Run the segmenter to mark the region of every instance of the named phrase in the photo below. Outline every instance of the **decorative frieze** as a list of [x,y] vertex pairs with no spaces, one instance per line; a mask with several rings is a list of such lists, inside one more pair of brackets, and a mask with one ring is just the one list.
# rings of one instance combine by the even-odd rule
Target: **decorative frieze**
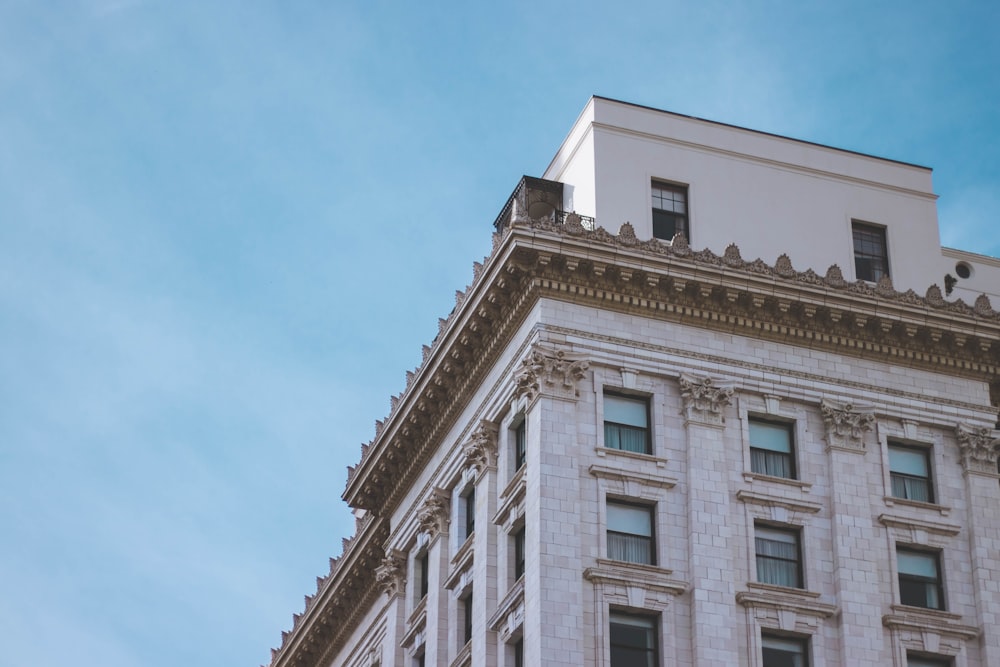
[[826,440],[828,448],[864,453],[865,447],[863,437],[865,432],[870,431],[875,421],[873,409],[869,406],[856,405],[850,402],[840,403],[824,398],[821,402],[821,412],[826,428]]
[[390,599],[402,593],[405,589],[407,561],[406,552],[394,549],[389,551],[375,571],[376,583]]
[[495,469],[497,457],[498,425],[483,419],[473,433],[469,441],[464,447],[463,451],[466,467],[475,470],[476,478],[488,469]]
[[526,396],[529,402],[540,394],[545,394],[557,397],[574,399],[578,397],[577,382],[584,377],[589,366],[589,361],[569,356],[565,351],[547,348],[536,344],[532,348],[515,373],[515,396]]
[[997,474],[997,460],[1000,453],[1000,431],[995,431],[985,427],[979,428],[970,427],[959,423],[956,427],[956,435],[961,453],[962,462],[966,472]]
[[444,489],[436,488],[424,502],[417,514],[418,524],[421,532],[426,533],[431,540],[438,535],[447,532],[450,523],[449,498],[448,492]]
[[720,384],[711,377],[700,377],[688,374],[682,374],[679,379],[680,388],[684,406],[684,412],[688,420],[711,425],[720,425],[724,423],[723,409],[730,404],[734,391],[732,384]]

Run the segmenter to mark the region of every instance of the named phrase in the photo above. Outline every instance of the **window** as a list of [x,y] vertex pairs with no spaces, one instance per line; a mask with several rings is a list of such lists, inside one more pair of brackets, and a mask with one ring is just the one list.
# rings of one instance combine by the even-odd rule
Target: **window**
[[604,415],[605,447],[620,450],[645,454],[651,454],[651,444],[649,436],[648,407],[648,400],[644,398],[631,397],[614,394],[604,393]]
[[939,564],[939,553],[917,550],[897,546],[897,556],[898,576],[901,604],[932,609],[944,609],[942,583]]
[[951,660],[919,657],[911,655],[907,655],[907,667],[951,667],[952,663]]
[[526,461],[526,420],[522,417],[520,422],[514,428],[514,472],[520,470],[524,465]]
[[762,583],[797,588],[802,588],[803,583],[802,579],[799,540],[799,534],[797,530],[756,525],[755,530],[755,539],[757,580]]
[[644,564],[654,564],[652,507],[615,502],[607,502],[607,550],[609,559]]
[[793,449],[793,427],[791,423],[767,421],[762,419],[750,418],[749,423],[751,468],[754,473],[792,479],[796,479],[796,473]]
[[464,509],[465,521],[465,536],[467,538],[473,534],[475,530],[475,516],[476,500],[475,487],[471,485],[462,497],[462,505]]
[[463,645],[469,643],[472,638],[473,601],[473,593],[471,589],[462,601],[464,623],[463,630]]
[[687,187],[682,185],[674,185],[656,181],[651,183],[652,199],[653,235],[657,239],[672,240],[677,233],[682,233],[690,240],[688,229]]
[[857,279],[877,282],[884,276],[889,276],[889,269],[885,228],[854,221],[852,227],[856,275]]
[[524,667],[524,650],[523,639],[518,639],[514,646],[514,667]]
[[610,633],[611,667],[656,667],[659,663],[657,645],[656,618],[618,613],[612,613],[610,617]]
[[898,498],[934,503],[933,487],[931,483],[929,451],[927,448],[906,446],[893,443],[889,443],[889,461],[892,496]]
[[417,578],[417,585],[416,589],[418,602],[427,596],[429,587],[429,559],[428,552],[425,551],[417,556],[415,567],[415,574]]
[[525,528],[523,525],[513,536],[514,549],[513,550],[514,572],[514,582],[523,577],[525,566]]
[[425,655],[426,654],[422,653],[416,658],[416,666],[419,667],[425,667]]
[[808,640],[770,635],[762,632],[762,645],[763,667],[808,667]]

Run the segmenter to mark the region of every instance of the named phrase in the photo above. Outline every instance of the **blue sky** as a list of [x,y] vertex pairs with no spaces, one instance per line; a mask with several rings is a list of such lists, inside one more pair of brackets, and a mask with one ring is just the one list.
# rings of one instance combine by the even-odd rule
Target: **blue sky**
[[592,93],[933,167],[944,244],[1000,256],[1000,42],[994,38],[1000,10],[994,2],[643,2],[603,3],[171,2],[164,0],[0,0],[0,626],[5,665],[257,665],[265,662],[354,524],[339,495],[352,465],[427,344],[490,246],[491,223],[521,175],[539,175]]

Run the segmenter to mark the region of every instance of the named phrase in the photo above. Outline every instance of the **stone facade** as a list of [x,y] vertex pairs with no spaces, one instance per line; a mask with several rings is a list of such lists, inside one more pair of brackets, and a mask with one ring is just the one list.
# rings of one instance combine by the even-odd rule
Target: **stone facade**
[[[996,397],[1000,349],[1000,316],[990,304],[999,284],[969,304],[943,295],[929,274],[924,294],[897,290],[888,276],[876,284],[846,278],[836,265],[821,273],[794,269],[791,258],[802,239],[774,248],[777,262],[745,261],[735,243],[718,254],[692,250],[683,234],[665,242],[599,216],[593,226],[575,215],[525,215],[514,202],[494,238],[494,245],[424,357],[349,476],[344,496],[359,516],[357,529],[272,657],[272,667],[621,665],[622,626],[647,639],[640,650],[657,664],[763,667],[776,656],[799,652],[812,667],[926,664],[978,667],[1000,665],[1000,493]],[[803,144],[803,164],[770,165],[854,183],[898,197],[907,171],[894,162],[879,186],[880,160]],[[703,126],[664,115],[679,136],[658,138],[622,105],[609,109],[642,156],[666,142],[684,142],[721,161],[738,159],[701,133]],[[580,200],[603,187],[567,158],[555,161]],[[832,152],[847,167],[821,175],[813,162]],[[787,140],[739,130],[763,148]],[[976,257],[979,278],[1000,268],[997,261]],[[586,142],[586,113],[566,140]],[[671,164],[661,178],[677,181],[684,165]]]

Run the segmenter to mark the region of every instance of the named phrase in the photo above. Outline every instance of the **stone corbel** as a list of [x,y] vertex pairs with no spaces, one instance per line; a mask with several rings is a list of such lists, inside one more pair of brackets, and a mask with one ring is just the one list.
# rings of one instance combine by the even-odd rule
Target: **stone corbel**
[[864,453],[865,447],[863,437],[865,432],[870,431],[875,420],[873,408],[869,406],[856,405],[851,403],[839,403],[824,398],[821,402],[821,412],[826,428],[826,440],[828,449],[837,449],[859,453]]
[[449,496],[447,491],[440,488],[435,488],[423,504],[417,514],[418,523],[421,532],[426,533],[431,541],[440,534],[447,532],[450,523]]
[[483,420],[473,433],[469,441],[465,446],[463,451],[466,468],[475,470],[474,478],[478,478],[488,469],[495,469],[497,457],[498,428],[496,424]]
[[405,589],[406,577],[407,557],[405,552],[393,549],[388,552],[375,572],[377,584],[390,599],[402,593]]
[[514,374],[516,397],[525,396],[529,403],[541,394],[575,400],[579,395],[577,384],[585,375],[589,365],[589,361],[569,356],[565,351],[548,348],[535,344]]
[[998,474],[997,465],[997,460],[1000,453],[1000,431],[995,431],[985,427],[977,428],[967,426],[959,423],[956,427],[956,435],[961,453],[963,467],[966,473],[974,473],[994,475]]
[[682,374],[679,379],[684,413],[688,421],[711,425],[724,425],[723,409],[730,404],[734,391],[732,384],[718,384],[713,378]]

